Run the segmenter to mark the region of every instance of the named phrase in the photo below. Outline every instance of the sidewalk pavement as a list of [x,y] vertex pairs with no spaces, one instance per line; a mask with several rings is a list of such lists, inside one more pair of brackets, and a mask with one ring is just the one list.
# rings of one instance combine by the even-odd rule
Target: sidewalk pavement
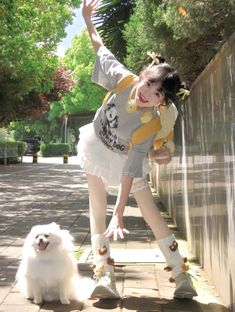
[[[32,164],[32,157],[24,157],[23,163],[15,165],[0,166],[0,287],[0,312],[66,312],[87,311],[144,312],[200,312],[228,312],[211,281],[202,269],[188,252],[186,242],[180,238],[180,234],[171,222],[169,217],[162,208],[159,200],[156,195],[156,202],[177,238],[183,255],[187,256],[191,263],[191,273],[199,295],[193,300],[173,300],[174,285],[168,282],[169,274],[163,270],[165,264],[151,231],[142,218],[134,200],[131,196],[125,211],[125,223],[130,232],[123,241],[112,242],[113,257],[116,261],[115,266],[118,289],[123,299],[118,300],[88,300],[83,303],[73,302],[69,305],[62,305],[58,302],[46,303],[39,306],[24,298],[15,287],[15,274],[19,264],[23,242],[26,235],[34,224],[45,224],[55,221],[74,236],[77,249],[81,255],[78,265],[81,276],[91,276],[92,272],[89,266],[91,254],[90,243],[88,203],[88,190],[85,176],[81,170],[76,164],[76,158],[71,157],[68,164],[63,164],[62,159],[38,159],[38,163]],[[110,218],[116,198],[109,196],[108,201],[108,218]]]

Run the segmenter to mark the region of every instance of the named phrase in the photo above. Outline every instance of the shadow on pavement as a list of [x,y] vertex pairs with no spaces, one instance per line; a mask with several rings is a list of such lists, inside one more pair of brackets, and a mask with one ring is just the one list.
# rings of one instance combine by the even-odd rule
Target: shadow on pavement
[[93,306],[98,309],[107,310],[114,309],[118,307],[125,311],[146,312],[200,312],[198,311],[207,312],[228,312],[228,310],[225,306],[218,304],[214,303],[204,304],[194,300],[190,300],[186,299],[182,300],[177,300],[172,299],[172,300],[162,298],[154,297],[136,297],[130,296],[132,297],[126,297],[120,300],[101,300],[94,303]]

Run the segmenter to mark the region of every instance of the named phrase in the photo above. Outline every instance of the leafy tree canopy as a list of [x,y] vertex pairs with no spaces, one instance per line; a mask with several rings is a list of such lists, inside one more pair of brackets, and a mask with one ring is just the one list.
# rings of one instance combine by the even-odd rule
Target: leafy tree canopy
[[[10,128],[15,131],[15,138],[19,138],[32,137],[37,134],[43,137],[45,142],[50,142],[60,140],[61,136],[61,128],[63,124],[63,116],[69,115],[69,125],[70,132],[74,137],[76,143],[78,140],[78,129],[82,124],[87,123],[89,119],[93,118],[95,110],[99,107],[105,92],[103,89],[91,82],[91,77],[95,59],[95,54],[86,30],[78,36],[74,37],[71,48],[67,50],[65,57],[61,59],[61,63],[54,78],[54,87],[49,94],[39,94],[43,98],[43,102],[49,109],[48,113],[38,114],[37,120],[32,123],[26,120],[21,122],[12,122]],[[68,94],[61,97],[61,91]],[[75,86],[73,79],[71,82],[71,73],[75,82]],[[52,104],[48,105],[52,100]]]
[[54,0],[33,0],[29,1],[25,0],[2,0],[0,4],[0,104],[0,123],[7,123],[22,114],[17,114],[17,110],[19,103],[28,102],[28,95],[42,92],[48,94],[53,85],[52,79],[58,66],[58,59],[54,52],[59,42],[65,35],[65,27],[72,21],[73,9],[79,7],[81,0],[62,0],[58,1]]
[[91,82],[91,78],[94,64],[96,57],[87,32],[86,30],[79,35],[74,37],[71,48],[68,49],[63,60],[65,66],[71,70],[73,77],[77,80],[77,84],[74,86],[73,90],[66,95],[59,101],[52,103],[49,113],[49,120],[53,121],[57,120],[61,122],[61,120],[65,115],[69,115],[69,124],[68,124],[70,131],[75,138],[76,143],[78,140],[78,128],[92,119],[95,111],[101,105],[102,99],[105,93],[104,89]]
[[52,104],[50,112],[50,118],[60,117],[64,115],[68,115],[77,114],[83,112],[94,112],[99,106],[102,100],[104,93],[103,89],[91,82],[91,77],[94,64],[95,60],[95,54],[91,45],[89,37],[85,29],[79,36],[75,36],[72,43],[72,47],[68,49],[63,61],[66,67],[72,71],[73,77],[77,78],[77,83],[71,92],[66,95],[59,101]]
[[135,4],[135,0],[102,0],[102,6],[98,9],[97,13],[94,18],[94,23],[97,25],[97,29],[102,37],[104,43],[110,50],[114,52],[117,58],[122,61],[126,53],[126,44],[125,40],[123,36],[123,32],[125,24],[129,21],[130,16],[133,12],[133,9]]
[[228,0],[223,1],[217,0],[197,0],[193,1],[185,0],[136,0],[136,7],[134,13],[125,28],[124,34],[127,44],[127,54],[125,61],[128,67],[138,73],[144,67],[147,57],[147,51],[154,51],[162,54],[166,59],[170,63],[177,68],[183,79],[188,83],[192,83],[197,76],[204,68],[213,57],[223,44],[234,31],[235,9],[235,2]]
[[13,134],[15,140],[21,140],[29,138],[31,139],[35,137],[36,135],[40,135],[43,139],[44,142],[56,142],[60,136],[60,126],[55,122],[49,122],[46,115],[45,115],[39,120],[37,120],[32,123],[32,122],[26,120],[18,121],[11,122],[10,126],[8,128]]

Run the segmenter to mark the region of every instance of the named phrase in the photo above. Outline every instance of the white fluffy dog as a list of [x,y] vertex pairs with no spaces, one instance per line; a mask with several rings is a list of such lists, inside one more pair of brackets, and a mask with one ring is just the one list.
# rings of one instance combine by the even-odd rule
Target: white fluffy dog
[[35,304],[39,304],[45,301],[59,300],[63,304],[69,304],[71,300],[83,300],[89,297],[92,290],[92,281],[89,279],[79,279],[74,251],[73,238],[67,230],[60,229],[60,226],[55,223],[44,225],[35,225],[27,236],[23,248],[22,260],[21,262],[16,275],[17,284],[19,289],[27,299],[32,299]]

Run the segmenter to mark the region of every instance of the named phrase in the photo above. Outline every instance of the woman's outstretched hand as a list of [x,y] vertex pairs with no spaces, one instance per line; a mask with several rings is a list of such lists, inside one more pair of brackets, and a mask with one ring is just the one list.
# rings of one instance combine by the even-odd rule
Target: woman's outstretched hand
[[83,0],[82,10],[82,14],[84,18],[88,18],[91,19],[91,18],[94,14],[97,8],[100,3],[100,0],[90,0],[92,1],[87,0]]
[[82,13],[89,35],[90,38],[94,49],[96,53],[97,53],[100,47],[103,46],[103,43],[101,38],[97,31],[95,26],[92,21],[92,18],[101,2],[101,0],[83,0],[82,11]]
[[128,230],[124,228],[123,217],[118,216],[114,214],[109,224],[107,229],[104,233],[105,236],[110,238],[111,237],[113,236],[113,238],[115,241],[118,239],[118,235],[121,239],[124,239],[124,234],[128,234],[129,232]]

